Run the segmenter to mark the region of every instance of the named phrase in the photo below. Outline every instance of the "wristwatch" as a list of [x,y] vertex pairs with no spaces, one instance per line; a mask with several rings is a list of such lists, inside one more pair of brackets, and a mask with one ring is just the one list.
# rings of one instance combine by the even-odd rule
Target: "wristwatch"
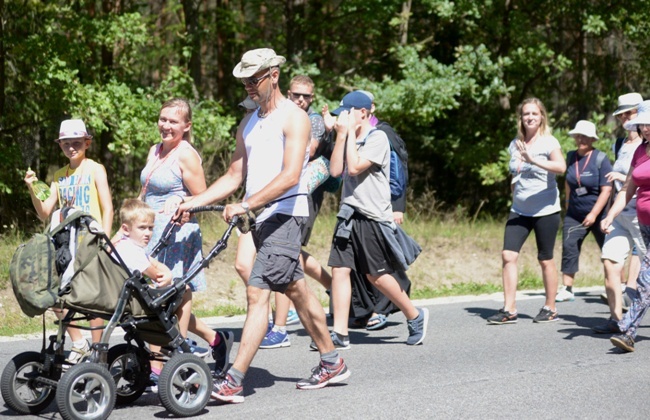
[[250,208],[249,204],[247,202],[243,201],[244,202],[241,202],[240,206],[246,211],[244,212],[249,212]]

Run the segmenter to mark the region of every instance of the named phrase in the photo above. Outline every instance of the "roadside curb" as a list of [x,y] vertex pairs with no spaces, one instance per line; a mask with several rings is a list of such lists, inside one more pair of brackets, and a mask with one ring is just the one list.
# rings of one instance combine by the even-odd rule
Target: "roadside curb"
[[[496,302],[495,307],[497,311],[500,303],[503,302],[503,292],[497,292],[491,294],[454,296],[415,300],[413,302],[415,306],[434,306],[454,303],[488,301],[492,301]],[[225,316],[207,317],[199,318],[204,322],[211,327],[236,322],[244,322],[246,315],[235,315],[233,316]],[[0,336],[0,343],[39,339],[42,339],[42,332],[30,334],[23,334],[12,336]],[[517,292],[517,300],[544,299],[544,289],[538,290],[526,290]],[[598,292],[603,290],[603,286],[594,286],[576,289],[576,293]],[[81,331],[85,338],[90,339],[90,331]],[[47,335],[56,334],[57,330],[54,329],[45,331]],[[323,309],[328,313],[328,308]]]

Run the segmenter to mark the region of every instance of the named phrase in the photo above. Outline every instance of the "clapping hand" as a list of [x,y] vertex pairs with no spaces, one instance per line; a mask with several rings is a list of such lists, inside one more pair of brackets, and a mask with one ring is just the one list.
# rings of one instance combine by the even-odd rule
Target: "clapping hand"
[[322,108],[322,109],[321,113],[323,118],[325,127],[327,132],[329,132],[333,129],[336,122],[336,118],[329,112],[329,108],[327,104],[325,104]]
[[532,163],[533,159],[532,158],[529,154],[526,144],[524,141],[518,139],[517,141],[516,139],[516,145],[517,149],[520,153],[521,159],[528,163]]

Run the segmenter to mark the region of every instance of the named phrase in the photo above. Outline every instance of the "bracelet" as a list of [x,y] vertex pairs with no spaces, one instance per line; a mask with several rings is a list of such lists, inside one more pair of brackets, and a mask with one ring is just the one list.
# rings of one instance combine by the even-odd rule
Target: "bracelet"
[[181,200],[180,204],[181,202],[181,204],[185,203],[184,197],[179,195],[180,196],[176,196],[179,197]]

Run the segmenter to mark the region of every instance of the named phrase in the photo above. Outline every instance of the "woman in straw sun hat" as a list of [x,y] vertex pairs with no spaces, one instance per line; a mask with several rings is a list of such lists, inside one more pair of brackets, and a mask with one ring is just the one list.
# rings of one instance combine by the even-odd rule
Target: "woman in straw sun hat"
[[[622,318],[623,311],[628,309],[632,299],[625,292],[626,286],[632,290],[636,289],[636,282],[640,268],[640,256],[645,255],[646,250],[639,227],[636,211],[636,196],[634,196],[624,209],[612,222],[612,231],[606,235],[602,250],[601,259],[604,264],[606,293],[600,296],[609,304],[610,316],[606,323],[597,325],[592,328],[596,333],[605,334],[620,333],[618,323]],[[612,194],[614,199],[622,188],[630,169],[630,164],[635,151],[642,142],[642,138],[634,127],[630,130],[625,131],[626,136],[617,139],[613,148],[616,159],[613,165],[613,170],[607,176],[608,181],[613,182],[613,189]],[[619,96],[617,109],[613,114],[622,126],[637,117],[637,107],[643,100],[639,93],[630,93]],[[624,267],[628,254],[630,258],[629,269],[627,284],[622,283]]]
[[[637,197],[637,213],[640,230],[647,250],[650,243],[650,145],[650,101],[644,101],[639,105],[637,117],[624,124],[625,130],[637,130],[645,140],[636,150],[632,158],[630,169],[624,185],[606,216],[601,223],[601,228],[607,232],[611,231],[612,224],[615,217],[619,215],[636,193]],[[650,303],[650,262],[649,258],[643,258],[641,269],[637,282],[637,290],[632,293],[632,303],[629,310],[617,324],[622,334],[614,336],[610,339],[612,344],[626,352],[634,351],[634,347],[637,330]]]
[[565,181],[566,203],[566,214],[564,219],[563,230],[562,262],[561,266],[563,285],[559,290],[556,297],[557,302],[574,301],[573,284],[575,275],[579,268],[579,260],[582,244],[587,235],[591,232],[600,248],[604,245],[605,234],[600,230],[600,221],[603,216],[603,210],[607,204],[611,193],[611,184],[606,177],[612,170],[611,164],[605,153],[595,149],[593,145],[598,140],[595,123],[581,119],[568,134],[574,138],[577,148],[567,154],[567,171]]

